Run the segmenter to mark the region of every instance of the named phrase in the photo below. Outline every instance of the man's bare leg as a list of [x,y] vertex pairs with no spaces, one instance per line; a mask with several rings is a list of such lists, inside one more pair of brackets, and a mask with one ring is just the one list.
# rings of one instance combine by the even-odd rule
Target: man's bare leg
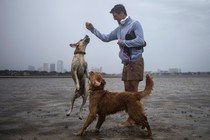
[[[129,80],[131,81],[124,81],[124,85],[125,91],[134,91],[132,92],[137,91],[138,91],[138,89],[139,81],[135,81]],[[130,127],[135,125],[135,121],[133,121],[129,116],[128,119],[124,122],[121,123],[116,126],[120,127]]]

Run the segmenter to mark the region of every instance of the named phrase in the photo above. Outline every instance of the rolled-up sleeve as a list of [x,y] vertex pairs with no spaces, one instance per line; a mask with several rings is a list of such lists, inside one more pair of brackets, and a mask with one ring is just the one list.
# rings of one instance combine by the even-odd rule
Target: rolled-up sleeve
[[133,25],[132,30],[134,31],[136,38],[135,38],[131,40],[124,40],[123,43],[128,47],[133,47],[140,46],[144,45],[145,41],[144,43],[144,37],[143,30],[141,25],[137,20]]

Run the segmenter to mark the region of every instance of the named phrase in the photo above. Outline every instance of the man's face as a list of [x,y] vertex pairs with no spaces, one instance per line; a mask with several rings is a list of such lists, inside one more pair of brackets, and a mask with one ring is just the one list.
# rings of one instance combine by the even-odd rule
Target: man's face
[[122,12],[119,14],[118,14],[115,12],[112,13],[114,20],[117,20],[119,23],[123,18],[123,12]]

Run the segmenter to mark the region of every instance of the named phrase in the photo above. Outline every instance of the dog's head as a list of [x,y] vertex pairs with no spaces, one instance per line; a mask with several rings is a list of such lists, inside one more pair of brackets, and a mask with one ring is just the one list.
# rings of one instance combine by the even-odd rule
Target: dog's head
[[81,53],[85,54],[85,50],[87,45],[90,41],[90,39],[88,35],[87,35],[82,39],[81,39],[76,43],[74,43],[70,44],[71,47],[76,48],[75,53],[74,51],[75,55],[77,53]]
[[100,73],[94,72],[91,71],[89,74],[89,89],[92,90],[103,90],[105,85],[106,85],[106,82],[103,78]]

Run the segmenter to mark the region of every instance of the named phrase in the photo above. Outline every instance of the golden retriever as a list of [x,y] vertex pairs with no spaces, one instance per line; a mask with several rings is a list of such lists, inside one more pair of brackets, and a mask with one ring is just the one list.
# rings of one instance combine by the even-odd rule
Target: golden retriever
[[144,128],[146,127],[148,133],[148,137],[152,135],[151,129],[144,112],[144,108],[142,103],[140,103],[140,100],[145,97],[150,95],[154,84],[153,81],[152,77],[148,75],[146,75],[146,85],[144,90],[143,91],[135,92],[111,92],[103,89],[106,83],[105,81],[100,74],[101,73],[90,72],[89,75],[89,103],[90,101],[89,108],[89,114],[82,128],[76,133],[73,134],[78,135],[83,135],[84,132],[89,125],[93,122],[96,117],[97,113],[98,115],[98,120],[96,126],[96,132],[99,132],[99,130],[105,119],[107,115],[114,114],[120,111],[126,111],[131,119],[135,121],[136,125],[141,125],[143,129]]

